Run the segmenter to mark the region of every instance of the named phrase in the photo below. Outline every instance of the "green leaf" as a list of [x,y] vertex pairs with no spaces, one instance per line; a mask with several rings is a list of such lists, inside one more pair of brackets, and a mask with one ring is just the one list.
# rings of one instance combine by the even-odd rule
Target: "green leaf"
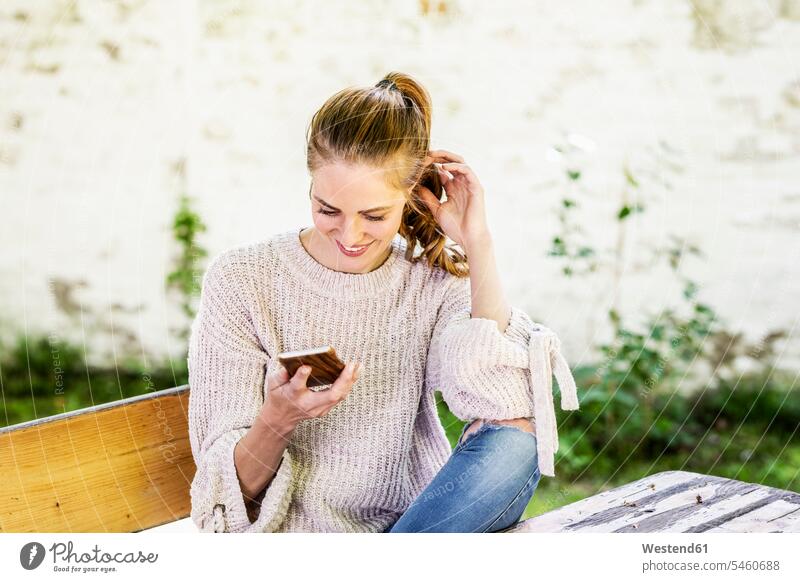
[[640,187],[638,182],[627,167],[623,167],[623,172],[628,183],[630,185],[636,188]]
[[697,293],[698,287],[693,281],[687,281],[686,285],[683,291],[683,296],[688,300],[693,299]]
[[609,399],[608,394],[604,391],[595,389],[587,392],[579,391],[579,403],[582,405],[586,405],[590,404],[594,402],[607,402]]
[[613,394],[612,399],[616,404],[620,404],[624,407],[629,408],[634,408],[638,405],[638,401],[635,397],[620,389]]
[[697,304],[695,307],[695,312],[703,314],[710,315],[714,313],[713,309],[708,306],[704,304]]
[[552,247],[548,252],[548,256],[564,256],[567,254],[565,245],[563,241],[560,237],[554,237],[552,241]]

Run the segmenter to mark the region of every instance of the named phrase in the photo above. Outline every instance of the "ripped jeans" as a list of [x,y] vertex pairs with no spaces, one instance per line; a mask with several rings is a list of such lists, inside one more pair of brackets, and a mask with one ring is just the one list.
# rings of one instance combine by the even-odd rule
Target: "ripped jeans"
[[512,527],[518,522],[535,491],[541,476],[538,466],[537,443],[536,435],[516,427],[484,421],[481,426],[464,440],[464,434],[472,422],[465,423],[457,444],[448,460],[425,489],[421,492],[399,519],[385,533],[432,532],[474,533],[497,532]]

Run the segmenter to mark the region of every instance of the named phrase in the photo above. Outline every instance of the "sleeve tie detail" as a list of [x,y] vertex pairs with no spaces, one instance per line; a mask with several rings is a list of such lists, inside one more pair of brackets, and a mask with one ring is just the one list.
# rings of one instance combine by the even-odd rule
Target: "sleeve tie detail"
[[537,451],[541,473],[548,476],[554,476],[554,457],[559,447],[552,381],[552,376],[555,375],[561,392],[561,410],[577,410],[579,406],[576,385],[568,364],[561,352],[561,342],[555,333],[547,327],[538,324],[531,332],[529,347],[529,366],[534,403],[537,432]]

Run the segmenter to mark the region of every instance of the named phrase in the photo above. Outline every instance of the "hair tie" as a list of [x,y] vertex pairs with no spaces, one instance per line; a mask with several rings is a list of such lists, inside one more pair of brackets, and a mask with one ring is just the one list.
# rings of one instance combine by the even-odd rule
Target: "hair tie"
[[384,79],[375,85],[376,88],[386,88],[390,90],[399,90],[397,86],[394,81],[388,79]]

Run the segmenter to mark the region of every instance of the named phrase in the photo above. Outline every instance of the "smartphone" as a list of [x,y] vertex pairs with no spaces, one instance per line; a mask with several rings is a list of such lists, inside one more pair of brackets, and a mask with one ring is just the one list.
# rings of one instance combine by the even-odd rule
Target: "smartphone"
[[332,347],[328,346],[296,351],[283,352],[277,355],[279,361],[287,371],[290,379],[302,365],[307,365],[311,367],[311,372],[306,383],[308,388],[333,384],[345,368],[345,364],[341,361]]

